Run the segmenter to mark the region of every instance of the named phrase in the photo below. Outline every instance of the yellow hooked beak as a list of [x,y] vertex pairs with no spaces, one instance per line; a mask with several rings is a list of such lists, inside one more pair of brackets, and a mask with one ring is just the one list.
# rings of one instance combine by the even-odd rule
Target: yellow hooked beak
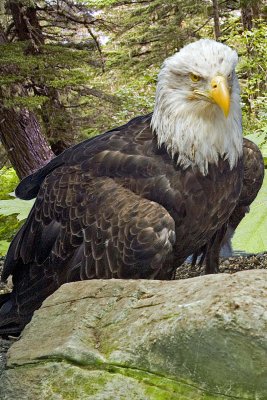
[[229,113],[230,107],[230,94],[228,85],[227,81],[224,76],[219,75],[214,77],[211,81],[211,89],[209,93],[209,97],[221,108],[224,113],[225,117],[227,117]]

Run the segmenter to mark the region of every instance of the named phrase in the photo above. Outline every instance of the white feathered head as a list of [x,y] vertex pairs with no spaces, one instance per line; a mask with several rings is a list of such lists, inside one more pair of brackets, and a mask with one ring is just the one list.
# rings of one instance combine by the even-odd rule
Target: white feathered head
[[240,97],[239,84],[234,70],[238,60],[237,53],[226,45],[212,40],[202,39],[184,47],[177,53],[165,60],[158,77],[155,106],[151,125],[157,136],[159,145],[165,144],[171,155],[178,154],[178,163],[185,168],[189,166],[196,165],[204,175],[208,173],[208,163],[218,163],[218,158],[222,157],[228,160],[232,169],[243,151]]

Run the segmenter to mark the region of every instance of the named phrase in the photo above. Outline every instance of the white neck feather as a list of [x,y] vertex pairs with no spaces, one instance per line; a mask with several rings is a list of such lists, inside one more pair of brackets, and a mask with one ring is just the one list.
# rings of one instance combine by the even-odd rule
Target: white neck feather
[[208,164],[217,164],[220,156],[228,161],[231,169],[235,166],[243,151],[242,126],[239,89],[237,78],[234,76],[232,91],[230,112],[227,119],[224,115],[221,109],[216,105],[203,100],[189,100],[184,93],[167,87],[163,79],[159,81],[157,89],[155,107],[152,118],[151,127],[156,134],[158,139],[158,146],[164,144],[172,157],[178,153],[178,159],[177,163],[184,169],[190,166],[197,166],[203,175],[208,174]]

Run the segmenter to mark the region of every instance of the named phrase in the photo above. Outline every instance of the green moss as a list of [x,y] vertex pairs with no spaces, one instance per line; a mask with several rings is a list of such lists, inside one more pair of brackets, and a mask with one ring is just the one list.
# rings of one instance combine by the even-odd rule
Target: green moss
[[205,400],[222,399],[226,397],[223,397],[212,394],[210,394],[186,381],[177,381],[158,375],[150,373],[146,371],[135,369],[127,368],[123,368],[115,366],[108,366],[107,369],[110,372],[115,373],[135,379],[144,388],[145,392],[151,400],[173,400],[177,399],[181,400],[185,400],[189,399],[194,400]]
[[[9,371],[9,375],[8,379],[13,379],[20,383],[24,394],[25,392],[25,387],[28,400],[46,400],[56,398],[64,398],[64,400],[97,400],[107,399],[112,400],[217,400],[222,400],[230,397],[227,397],[208,393],[194,386],[189,382],[180,382],[160,376],[155,375],[148,372],[135,369],[123,368],[112,365],[102,365],[103,369],[90,369],[69,364],[65,362],[56,363],[52,362],[46,362],[41,364],[18,367],[14,370]],[[6,396],[6,400],[11,400],[12,397]]]

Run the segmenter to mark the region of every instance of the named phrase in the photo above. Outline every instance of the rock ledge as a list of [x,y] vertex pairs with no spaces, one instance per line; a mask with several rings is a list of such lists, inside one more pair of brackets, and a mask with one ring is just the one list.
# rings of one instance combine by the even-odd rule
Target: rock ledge
[[240,272],[233,275],[224,274],[187,279],[178,281],[116,280],[95,280],[78,282],[64,285],[44,302],[42,308],[36,312],[31,322],[25,329],[20,340],[13,344],[8,353],[8,368],[3,374],[0,384],[0,398],[6,400],[26,399],[31,400],[61,399],[102,400],[156,400],[161,399],[172,400],[254,399],[267,399],[267,271],[262,270]]

